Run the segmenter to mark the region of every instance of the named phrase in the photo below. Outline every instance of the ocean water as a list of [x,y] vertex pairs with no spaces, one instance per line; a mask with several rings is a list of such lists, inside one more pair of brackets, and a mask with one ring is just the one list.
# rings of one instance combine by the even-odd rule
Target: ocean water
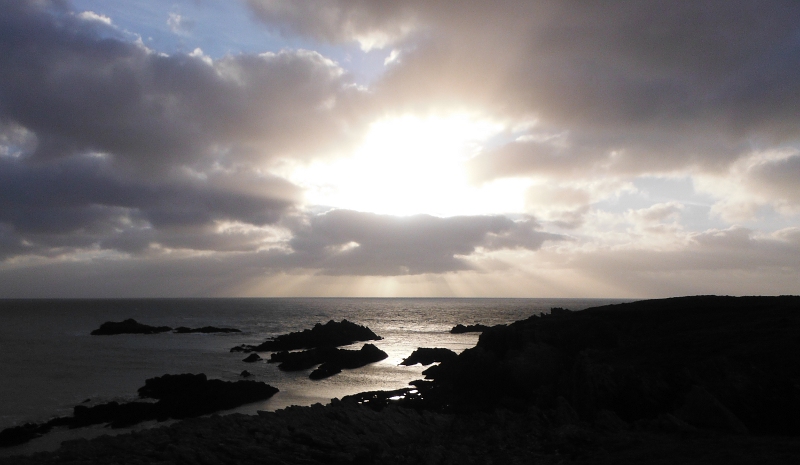
[[[0,429],[25,423],[45,421],[55,416],[70,415],[74,406],[89,399],[85,405],[133,400],[146,379],[164,374],[205,373],[210,378],[236,381],[244,368],[255,375],[250,379],[263,381],[280,389],[271,399],[238,408],[233,411],[253,414],[258,410],[276,410],[291,405],[308,405],[364,391],[401,388],[419,378],[426,367],[398,365],[418,347],[446,347],[458,352],[475,345],[479,336],[474,333],[455,335],[448,333],[455,324],[505,324],[559,307],[577,310],[624,300],[592,299],[388,299],[308,298],[280,299],[253,299],[0,300]],[[308,379],[309,371],[281,372],[275,364],[241,362],[247,354],[229,352],[230,348],[240,344],[256,344],[276,335],[310,328],[315,324],[344,319],[367,326],[384,339],[373,343],[390,355],[383,361],[317,381]],[[149,325],[201,327],[206,325],[239,328],[243,333],[90,336],[91,331],[107,321],[120,321],[128,317]],[[52,449],[64,439],[112,432],[98,426],[91,429],[54,433],[23,446],[0,450],[0,455]],[[360,348],[363,342],[346,348]]]

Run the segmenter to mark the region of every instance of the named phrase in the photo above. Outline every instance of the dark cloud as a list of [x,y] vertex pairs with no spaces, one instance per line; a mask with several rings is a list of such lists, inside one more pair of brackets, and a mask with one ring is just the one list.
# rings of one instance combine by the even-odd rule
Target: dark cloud
[[133,164],[160,167],[227,158],[262,161],[277,156],[303,156],[347,141],[346,122],[359,123],[352,110],[361,97],[346,74],[336,65],[315,52],[289,51],[274,54],[229,56],[213,62],[199,54],[166,56],[146,49],[143,45],[101,36],[96,23],[68,14],[61,3],[4,0],[0,1],[0,91],[0,121],[12,122],[34,133],[38,142],[33,157],[46,159],[88,151],[104,152]]
[[299,192],[296,187],[279,178],[269,177],[257,180],[261,195],[241,189],[217,188],[218,180],[213,177],[203,180],[174,180],[169,183],[126,176],[111,169],[109,161],[94,157],[72,157],[44,164],[28,164],[21,160],[0,157],[0,223],[16,241],[26,241],[30,247],[6,249],[34,253],[56,247],[84,247],[97,246],[131,252],[142,249],[153,243],[204,250],[225,250],[237,243],[230,235],[222,236],[213,234],[215,225],[221,222],[238,222],[259,226],[277,223],[283,214],[294,205]]
[[471,255],[478,249],[491,250],[524,248],[537,251],[545,240],[564,240],[564,236],[539,231],[537,223],[531,219],[516,222],[502,216],[468,216],[441,218],[425,215],[399,217],[343,210],[335,210],[328,213],[309,218],[294,227],[294,236],[289,243],[293,251],[286,259],[295,266],[321,270],[327,274],[366,275],[396,275],[449,272],[473,268],[463,257]]

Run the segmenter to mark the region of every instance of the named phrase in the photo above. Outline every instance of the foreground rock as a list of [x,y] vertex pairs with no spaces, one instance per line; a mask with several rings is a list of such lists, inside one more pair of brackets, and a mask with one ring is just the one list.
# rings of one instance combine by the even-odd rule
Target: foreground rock
[[450,330],[450,333],[455,334],[460,334],[472,332],[483,332],[491,327],[484,325],[480,324],[468,325],[458,324]]
[[140,397],[144,399],[155,399],[157,402],[133,402],[125,403],[111,402],[90,407],[83,405],[74,406],[73,417],[59,417],[42,424],[28,424],[0,431],[0,446],[6,447],[23,443],[48,432],[54,427],[65,426],[74,428],[106,423],[113,428],[130,426],[145,421],[189,418],[229,409],[242,405],[267,399],[279,390],[263,382],[247,381],[228,382],[220,380],[208,380],[205,374],[183,374],[179,375],[166,375],[146,380],[145,385],[138,390]]
[[407,358],[403,360],[400,364],[406,366],[414,365],[418,363],[422,365],[429,365],[436,362],[441,362],[453,360],[457,357],[456,353],[449,349],[443,348],[418,348]]
[[631,464],[722,463],[729,465],[794,463],[800,450],[800,439],[792,437],[747,437],[711,434],[681,434],[627,429],[607,431],[589,425],[560,424],[547,413],[534,408],[515,410],[503,409],[447,414],[389,406],[379,412],[351,402],[339,401],[327,406],[292,407],[274,412],[261,412],[256,416],[237,414],[190,419],[168,426],[118,436],[65,442],[57,452],[0,460],[2,465],[97,464],[185,464],[198,463],[221,464],[379,464],[384,465],[417,464],[466,465],[475,464]]
[[422,396],[430,402],[453,409],[490,408],[501,405],[535,406],[545,411],[555,409],[561,396],[574,410],[581,421],[594,422],[603,411],[612,412],[628,424],[653,425],[682,422],[694,428],[741,434],[800,434],[800,358],[800,297],[725,297],[703,296],[634,302],[573,312],[563,310],[483,331],[476,348],[467,349],[455,359],[430,368],[423,373],[432,382]]
[[357,342],[362,342],[382,339],[368,328],[343,319],[340,323],[332,320],[325,324],[318,323],[311,329],[280,335],[259,345],[243,345],[232,348],[231,351],[249,352],[254,351],[285,351],[326,347],[335,347],[347,345]]
[[139,323],[133,319],[127,319],[120,322],[105,322],[97,329],[92,331],[90,335],[108,335],[131,334],[153,334],[167,332],[172,330],[172,328],[167,326],[152,326]]
[[386,353],[372,344],[364,344],[360,350],[349,350],[330,347],[317,348],[298,352],[291,352],[285,351],[272,353],[268,363],[279,363],[278,368],[284,371],[296,371],[309,369],[317,365],[321,365],[310,374],[310,379],[322,379],[340,373],[342,369],[353,369],[362,367],[368,364],[377,362],[388,357]]

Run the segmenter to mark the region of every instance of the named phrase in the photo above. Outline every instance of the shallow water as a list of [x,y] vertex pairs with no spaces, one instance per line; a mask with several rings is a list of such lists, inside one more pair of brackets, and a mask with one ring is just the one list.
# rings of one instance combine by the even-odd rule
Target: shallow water
[[[267,382],[281,391],[270,399],[238,408],[236,412],[253,413],[257,410],[275,410],[291,405],[308,405],[364,391],[405,388],[410,381],[422,378],[423,367],[398,365],[417,347],[446,347],[458,352],[475,345],[479,336],[475,333],[452,335],[448,330],[458,323],[506,324],[559,306],[575,310],[622,301],[602,299],[386,299],[298,298],[294,299],[165,299],[0,301],[0,429],[28,422],[46,421],[54,416],[70,415],[74,406],[88,399],[88,405],[116,400],[132,400],[146,379],[164,374],[205,373],[210,377],[234,381],[245,368],[255,375],[251,379]],[[344,318],[369,327],[384,339],[374,343],[390,356],[383,361],[317,381],[307,378],[310,370],[286,373],[265,362],[242,363],[245,354],[228,352],[231,347],[241,344],[257,344],[272,336],[305,329],[332,319],[338,321]],[[90,332],[106,321],[119,321],[127,318],[151,325],[201,327],[206,325],[239,328],[243,333],[89,336]],[[89,429],[55,433],[22,446],[0,450],[0,455],[51,449],[64,439],[99,435],[110,430],[97,427]],[[361,348],[359,343],[347,348]]]

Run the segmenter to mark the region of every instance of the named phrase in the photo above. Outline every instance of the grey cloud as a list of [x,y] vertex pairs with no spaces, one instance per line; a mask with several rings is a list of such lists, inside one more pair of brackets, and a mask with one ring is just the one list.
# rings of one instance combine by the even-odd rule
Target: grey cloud
[[[235,221],[255,225],[275,224],[296,202],[299,192],[296,187],[279,178],[263,178],[258,184],[261,195],[241,190],[217,189],[214,178],[206,180],[174,180],[167,182],[129,177],[110,169],[108,160],[85,157],[74,157],[45,164],[29,164],[21,160],[0,157],[0,220],[18,241],[27,241],[32,247],[13,250],[38,254],[52,247],[86,247],[95,245],[126,251],[140,250],[154,241],[172,246],[215,250],[233,247],[236,238],[215,236],[209,231],[218,221]],[[207,236],[205,247],[198,247],[198,236]]]
[[[408,46],[402,64],[395,66],[376,87],[376,96],[399,111],[426,108],[479,108],[499,116],[536,117],[544,127],[568,131],[572,146],[554,161],[551,147],[521,143],[486,156],[479,174],[488,179],[549,169],[594,176],[598,168],[627,173],[667,172],[692,166],[718,171],[750,149],[752,143],[768,146],[796,140],[800,119],[797,103],[800,95],[800,45],[797,40],[800,21],[800,3],[788,0],[773,0],[762,2],[709,0],[677,3],[664,0],[594,2],[550,0],[523,0],[459,2],[419,1],[392,3],[351,0],[301,0],[289,3],[266,0],[248,0],[256,13],[270,25],[290,25],[291,31],[333,41],[353,40],[380,30],[394,39],[393,46]],[[402,25],[411,33],[395,34]]]
[[95,28],[57,8],[58,3],[4,0],[0,4],[0,106],[0,120],[13,122],[36,134],[36,158],[50,158],[85,151],[105,152],[134,164],[160,167],[176,164],[192,164],[204,159],[225,157],[262,160],[277,156],[304,156],[335,143],[346,143],[349,136],[342,128],[359,122],[352,110],[361,98],[347,75],[333,63],[312,52],[282,52],[277,54],[228,56],[210,64],[200,56],[156,54],[139,45],[101,36]]
[[564,240],[564,236],[539,231],[537,223],[530,219],[516,222],[504,216],[472,216],[441,218],[425,215],[397,217],[344,210],[335,210],[328,213],[312,217],[294,227],[294,236],[289,243],[294,252],[285,258],[295,266],[321,270],[327,274],[368,275],[396,275],[446,272],[471,269],[470,265],[460,257],[472,254],[478,249],[493,250],[523,248],[537,251],[545,240]]

